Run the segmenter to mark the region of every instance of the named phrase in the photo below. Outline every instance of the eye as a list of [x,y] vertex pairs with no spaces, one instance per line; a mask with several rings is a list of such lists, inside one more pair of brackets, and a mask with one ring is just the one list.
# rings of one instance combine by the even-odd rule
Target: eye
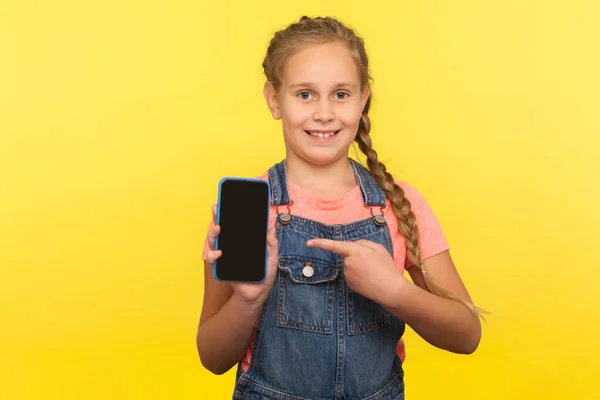
[[311,95],[309,92],[305,91],[301,92],[297,95],[303,100],[309,100]]
[[335,95],[337,100],[342,100],[346,99],[349,95],[348,93],[344,92],[337,92]]

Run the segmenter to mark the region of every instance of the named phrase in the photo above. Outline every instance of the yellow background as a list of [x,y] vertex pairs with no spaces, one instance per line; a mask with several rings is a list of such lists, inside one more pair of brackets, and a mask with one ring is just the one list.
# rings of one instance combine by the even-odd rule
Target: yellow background
[[221,175],[257,176],[285,156],[279,123],[272,120],[263,101],[261,61],[272,33],[303,15],[334,15],[354,26],[367,42],[374,77],[373,134],[375,147],[396,178],[408,181],[425,195],[444,227],[456,263],[476,302],[492,312],[479,349],[473,356],[456,356],[431,347],[410,331],[407,335],[406,385],[409,399],[587,399],[600,397],[599,307],[600,169],[600,3],[594,0],[544,1],[329,1],[284,2],[120,1],[89,2],[58,0],[53,2],[4,1],[0,6],[0,399],[229,399],[235,373],[212,377],[199,363],[194,343],[203,287],[201,248]]

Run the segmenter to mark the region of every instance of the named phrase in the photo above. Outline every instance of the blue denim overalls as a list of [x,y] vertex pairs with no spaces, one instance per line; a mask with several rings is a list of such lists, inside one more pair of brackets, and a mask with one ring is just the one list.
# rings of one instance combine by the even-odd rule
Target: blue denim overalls
[[392,254],[391,236],[388,227],[380,214],[386,203],[385,193],[378,185],[367,169],[350,159],[366,207],[372,208],[373,217],[341,225],[329,225],[292,215],[288,193],[284,160],[270,168],[269,175],[272,193],[272,203],[278,210],[276,229],[279,246],[279,265],[273,288],[263,306],[257,325],[251,362],[247,371],[243,372],[239,363],[233,399],[256,400],[269,399],[292,400],[358,399],[367,400],[404,400],[404,375],[400,359],[396,354],[396,346],[405,329],[405,324],[378,304],[350,290],[344,279],[344,264],[341,256],[325,250],[306,247],[306,241],[311,238],[324,238],[348,241],[364,239],[381,244]]

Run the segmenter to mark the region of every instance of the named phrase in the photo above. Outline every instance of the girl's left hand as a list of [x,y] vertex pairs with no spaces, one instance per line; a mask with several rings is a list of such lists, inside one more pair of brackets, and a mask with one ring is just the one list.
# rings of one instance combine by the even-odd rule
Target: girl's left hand
[[355,242],[348,242],[323,239],[312,239],[307,241],[307,247],[319,248],[339,254],[344,258],[344,272],[347,284],[353,291],[382,305],[391,300],[398,291],[398,286],[409,282],[398,270],[389,252],[380,244],[366,240],[359,240]]

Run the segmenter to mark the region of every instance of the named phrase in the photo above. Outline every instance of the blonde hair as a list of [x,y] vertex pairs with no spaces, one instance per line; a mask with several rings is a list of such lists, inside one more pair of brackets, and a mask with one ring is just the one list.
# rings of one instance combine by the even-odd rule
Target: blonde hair
[[[328,17],[320,17],[310,18],[304,15],[299,21],[290,25],[286,28],[275,33],[270,42],[263,64],[264,72],[268,81],[277,92],[281,84],[283,71],[287,59],[299,51],[311,45],[335,42],[343,43],[355,61],[358,69],[361,91],[372,79],[369,73],[368,57],[365,50],[364,42],[353,30],[334,18]],[[441,297],[457,301],[468,307],[474,314],[483,318],[481,314],[486,312],[473,304],[464,300],[436,283],[427,273],[422,264],[419,242],[419,229],[416,223],[416,218],[411,208],[411,204],[405,196],[403,189],[395,183],[394,179],[383,163],[379,161],[377,153],[373,148],[370,136],[371,123],[368,114],[371,103],[370,95],[362,114],[355,141],[366,157],[369,171],[385,192],[386,196],[390,201],[392,209],[398,221],[398,229],[405,239],[408,260],[421,271],[427,286],[432,293]]]

